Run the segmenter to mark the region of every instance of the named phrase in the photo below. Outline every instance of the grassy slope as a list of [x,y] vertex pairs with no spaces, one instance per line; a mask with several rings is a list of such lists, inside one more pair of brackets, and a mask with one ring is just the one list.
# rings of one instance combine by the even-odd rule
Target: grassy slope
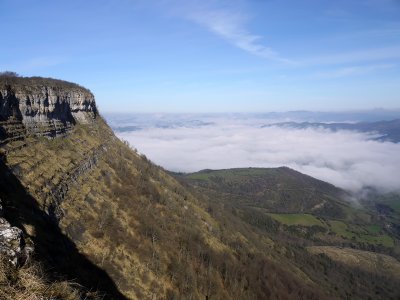
[[[47,299],[79,300],[83,298],[83,296],[74,284],[73,282],[64,281],[56,282],[49,280],[39,264],[32,262],[17,269],[10,265],[10,263],[5,258],[0,255],[0,299],[5,300]],[[99,295],[92,293],[91,296],[86,295],[87,299],[102,299]]]
[[400,262],[394,258],[390,256],[373,252],[347,248],[342,248],[330,246],[314,246],[307,248],[311,253],[318,254],[322,253],[327,255],[333,260],[343,262],[346,264],[368,271],[375,273],[379,273],[387,276],[400,277]]
[[[230,216],[214,217],[207,209],[208,205],[194,196],[173,178],[118,140],[99,117],[93,125],[78,125],[67,138],[50,140],[32,137],[28,146],[9,152],[6,165],[19,177],[22,184],[37,201],[41,210],[47,211],[50,215],[61,216],[59,226],[69,239],[74,242],[78,250],[96,266],[105,270],[125,296],[134,299],[149,299],[155,296],[173,299],[179,297],[200,299],[204,297],[249,299],[275,297],[320,298],[323,291],[296,265],[287,260],[283,246],[276,245],[266,236],[253,231],[251,227]],[[50,240],[38,248],[38,255],[46,255],[48,260],[61,263],[63,257],[47,257],[58,255]],[[34,222],[21,222],[27,234],[34,240],[44,229]],[[88,165],[85,171],[79,167],[88,164],[92,155],[96,155],[96,165]],[[65,195],[55,199],[55,192]],[[68,180],[73,174],[75,180]],[[16,146],[12,142],[8,147]]]
[[319,226],[323,227],[324,225],[321,221],[314,216],[309,214],[267,214],[279,222],[289,226],[297,225],[304,226]]

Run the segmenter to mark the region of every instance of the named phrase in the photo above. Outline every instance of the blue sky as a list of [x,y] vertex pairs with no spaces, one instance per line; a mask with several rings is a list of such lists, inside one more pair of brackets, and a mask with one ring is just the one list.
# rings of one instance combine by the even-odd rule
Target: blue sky
[[279,0],[153,0],[84,0],[0,0],[0,17],[2,45],[0,49],[0,70],[13,70],[25,76],[35,75],[53,77],[77,82],[94,91],[100,111],[149,112],[252,112],[296,110],[345,110],[379,108],[400,108],[400,0],[349,0],[345,1]]

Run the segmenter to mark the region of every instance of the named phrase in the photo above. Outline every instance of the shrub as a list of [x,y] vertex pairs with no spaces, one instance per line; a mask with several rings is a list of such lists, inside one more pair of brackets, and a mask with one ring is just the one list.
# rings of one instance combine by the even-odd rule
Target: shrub
[[4,256],[0,255],[0,299],[5,300],[45,299],[75,300],[84,298],[87,299],[101,299],[95,294],[86,294],[85,296],[73,282],[64,281],[52,282],[46,278],[46,276],[40,264],[33,262],[25,265],[20,268],[16,268],[10,264]]

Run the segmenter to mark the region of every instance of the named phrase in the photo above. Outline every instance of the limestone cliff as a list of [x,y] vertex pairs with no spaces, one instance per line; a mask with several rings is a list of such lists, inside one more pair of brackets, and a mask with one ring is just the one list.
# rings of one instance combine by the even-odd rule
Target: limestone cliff
[[0,140],[4,142],[20,139],[27,135],[36,135],[49,136],[53,137],[64,134],[69,131],[74,124],[79,123],[89,123],[96,117],[97,111],[93,94],[88,90],[78,85],[59,80],[35,77],[31,78],[17,77],[0,77]]

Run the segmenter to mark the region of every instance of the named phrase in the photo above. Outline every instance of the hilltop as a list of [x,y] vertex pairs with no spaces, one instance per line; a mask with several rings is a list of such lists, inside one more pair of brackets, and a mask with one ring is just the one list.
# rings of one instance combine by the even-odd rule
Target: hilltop
[[[333,186],[286,168],[209,171],[186,175],[170,174],[133,150],[127,143],[119,140],[98,112],[93,95],[86,89],[74,84],[49,79],[33,78],[18,78],[10,81],[0,79],[1,127],[0,197],[2,201],[4,217],[16,231],[20,230],[20,242],[16,268],[22,275],[25,269],[17,267],[41,264],[46,272],[47,284],[66,284],[77,291],[68,298],[62,294],[57,296],[62,299],[88,299],[103,296],[107,299],[264,299],[272,298],[293,299],[368,298],[385,299],[398,297],[399,277],[359,268],[342,260],[335,260],[318,248],[310,249],[314,244],[356,246],[363,252],[362,243],[352,241],[350,228],[341,228],[360,221],[368,213],[360,212],[342,199],[342,191]],[[377,243],[372,250],[390,254],[397,240],[389,236],[381,239],[392,240],[385,245]],[[383,228],[370,235],[374,241],[387,234]],[[342,230],[343,238],[329,233],[329,225]],[[8,285],[18,285],[24,276],[20,275]],[[297,223],[298,218],[312,220],[310,224]],[[373,223],[364,222],[359,226],[368,226]],[[326,232],[331,239],[324,239]]]
[[286,167],[279,168],[253,168],[218,170],[204,170],[199,172],[186,174],[173,174],[181,181],[196,192],[207,196],[213,203],[222,203],[243,220],[272,234],[279,232],[280,235],[293,235],[303,240],[302,242],[311,245],[316,242],[331,245],[349,246],[353,248],[370,249],[387,253],[399,253],[395,245],[399,234],[391,228],[397,228],[397,215],[394,211],[386,217],[378,216],[375,205],[379,208],[386,204],[376,196],[361,200],[369,205],[362,205],[353,198],[351,194],[332,185]]
[[280,168],[250,168],[219,170],[204,170],[199,172],[188,174],[185,177],[188,181],[197,186],[217,195],[222,195],[231,201],[254,207],[264,208],[275,212],[286,213],[297,213],[314,211],[317,215],[340,214],[340,205],[348,205],[342,200],[348,193],[330,184],[316,179],[286,167]]

